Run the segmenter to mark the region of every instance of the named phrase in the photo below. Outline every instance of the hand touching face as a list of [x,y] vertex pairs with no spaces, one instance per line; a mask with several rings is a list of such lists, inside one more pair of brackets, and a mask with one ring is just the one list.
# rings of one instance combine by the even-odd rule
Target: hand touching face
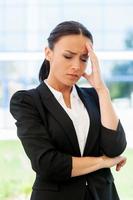
[[100,67],[99,65],[99,61],[95,53],[91,44],[87,42],[86,44],[86,48],[88,52],[88,56],[89,56],[91,64],[92,72],[91,74],[87,74],[86,71],[83,75],[83,77],[87,79],[86,80],[91,84],[92,88],[93,86],[96,90],[104,86],[104,83],[101,77]]

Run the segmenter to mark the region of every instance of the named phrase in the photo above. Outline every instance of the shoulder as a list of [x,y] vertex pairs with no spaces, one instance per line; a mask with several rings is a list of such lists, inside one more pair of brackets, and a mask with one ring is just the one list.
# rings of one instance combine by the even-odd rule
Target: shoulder
[[96,101],[99,102],[99,99],[96,91],[95,88],[91,87],[79,87],[79,88],[86,97],[89,95],[89,97],[90,97]]
[[80,89],[87,93],[89,93],[91,95],[97,95],[97,93],[95,89],[96,88],[90,87],[80,87]]
[[35,93],[36,89],[31,89],[29,90],[20,90],[14,93],[11,98],[10,101],[10,112],[12,113],[17,111],[22,110],[22,109],[27,107],[27,108],[31,109],[35,108],[34,98],[33,97],[33,93]]
[[33,100],[32,95],[32,91],[34,91],[34,89],[30,89],[32,90],[20,90],[14,93],[11,98],[10,100],[10,104],[17,103],[18,102],[22,102],[26,101],[27,102],[31,102],[32,104]]

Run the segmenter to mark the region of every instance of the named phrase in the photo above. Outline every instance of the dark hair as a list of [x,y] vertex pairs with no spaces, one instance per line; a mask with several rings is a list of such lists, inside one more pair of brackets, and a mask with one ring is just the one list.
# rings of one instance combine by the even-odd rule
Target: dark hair
[[[53,29],[48,38],[48,44],[49,48],[53,49],[56,42],[63,36],[77,34],[75,35],[83,34],[81,35],[85,36],[90,39],[93,44],[93,39],[92,35],[88,29],[85,26],[78,22],[74,21],[65,21],[59,24]],[[50,65],[49,61],[45,59],[44,62],[43,62],[39,72],[39,81],[41,82],[48,77],[50,69]]]

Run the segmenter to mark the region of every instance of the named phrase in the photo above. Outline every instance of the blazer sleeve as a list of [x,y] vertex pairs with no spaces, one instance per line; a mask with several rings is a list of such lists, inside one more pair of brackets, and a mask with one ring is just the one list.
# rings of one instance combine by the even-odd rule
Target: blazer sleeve
[[127,144],[124,130],[120,121],[119,119],[118,125],[116,130],[112,130],[105,127],[101,124],[101,148],[104,154],[110,157],[112,157],[119,156],[125,149]]
[[25,151],[31,162],[32,167],[35,172],[46,180],[53,181],[58,181],[56,182],[64,181],[70,178],[71,177],[72,163],[72,156],[70,155],[65,154],[57,150],[54,145],[46,128],[43,123],[35,106],[33,99],[28,92],[28,91],[23,90],[15,93],[12,97],[10,103],[10,111],[14,118],[16,119],[17,133],[18,136],[21,141]]
[[[100,123],[100,139],[100,143],[101,149],[103,153],[104,154],[110,157],[114,157],[120,155],[125,149],[127,144],[126,139],[125,132],[122,125],[120,120],[119,119],[118,125],[116,130],[113,130],[106,127],[102,125],[101,120]],[[100,109],[98,96],[94,88],[92,88],[93,99],[94,97],[96,104],[97,108],[98,107],[100,113]]]

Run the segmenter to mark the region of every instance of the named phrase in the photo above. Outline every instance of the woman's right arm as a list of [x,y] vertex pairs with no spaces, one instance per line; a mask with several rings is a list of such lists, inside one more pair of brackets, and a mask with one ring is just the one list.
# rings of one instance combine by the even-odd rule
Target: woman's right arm
[[36,173],[47,181],[54,181],[58,182],[67,180],[71,178],[72,162],[72,156],[59,151],[57,149],[53,143],[51,139],[50,135],[42,120],[38,111],[35,105],[34,100],[32,94],[28,91],[22,90],[24,91],[19,91],[15,93],[12,97],[10,101],[10,111],[13,116],[16,120],[17,132],[17,134],[29,159],[30,159],[31,163],[33,169]]

